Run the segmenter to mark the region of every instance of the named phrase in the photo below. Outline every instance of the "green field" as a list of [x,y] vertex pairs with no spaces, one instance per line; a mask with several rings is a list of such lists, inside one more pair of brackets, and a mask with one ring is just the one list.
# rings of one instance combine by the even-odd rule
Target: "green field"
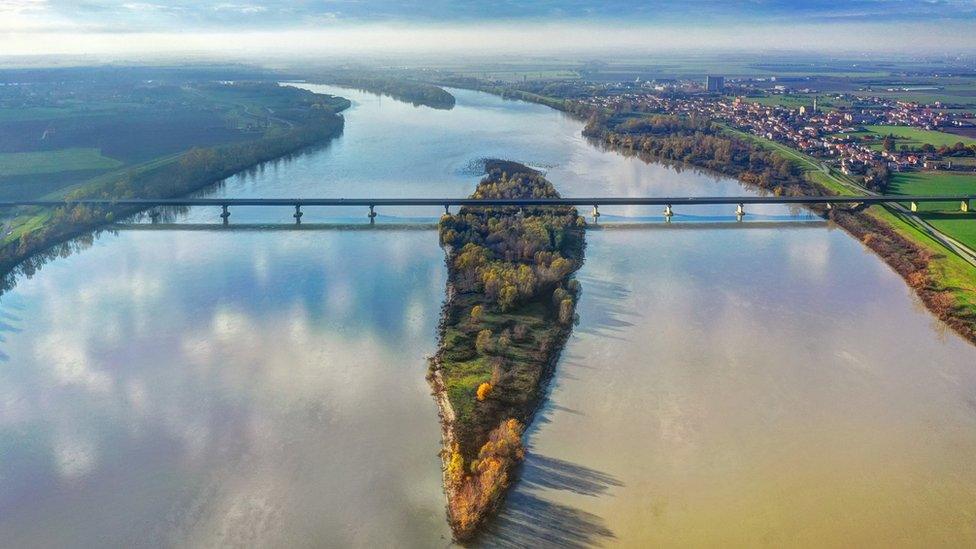
[[[974,84],[971,79],[960,79],[955,83],[947,85],[938,84],[936,89],[926,89],[887,91],[887,86],[880,85],[867,90],[854,92],[856,95],[867,97],[883,97],[891,99],[916,102],[924,104],[933,104],[937,102],[958,106],[971,111],[976,105],[976,98],[973,94]],[[937,82],[923,78],[915,82],[903,82],[899,84],[909,84],[908,88],[914,86],[928,87]]]
[[[911,172],[894,174],[891,181],[890,190],[893,194],[908,195],[956,194],[976,194],[976,175],[962,174],[955,174],[944,172]],[[972,248],[976,248],[976,212],[965,213],[961,212],[959,202],[946,203],[919,203],[919,216],[939,230]]]
[[950,159],[954,168],[961,169],[971,170],[976,170],[976,157],[954,157]]
[[963,213],[958,210],[954,212],[936,212],[922,213],[920,217],[939,230],[971,248],[976,248],[976,216],[973,212]]
[[21,175],[48,174],[70,171],[114,169],[122,165],[121,161],[101,155],[101,150],[94,148],[69,148],[60,150],[7,153],[0,153],[0,177]]
[[78,79],[65,83],[43,80],[18,86],[0,86],[0,199],[56,198],[94,177],[136,166],[198,147],[203,148],[273,137],[305,124],[309,109],[342,110],[345,100],[323,96],[313,97],[298,89],[271,84],[249,83],[225,85],[208,82],[159,82],[148,84],[127,77],[124,69],[119,80]]
[[835,110],[840,107],[850,108],[851,104],[849,101],[843,101],[831,98],[820,97],[813,94],[783,94],[779,95],[770,95],[762,97],[746,97],[745,100],[749,102],[753,102],[769,106],[781,106],[795,109],[803,106],[812,107],[814,99],[817,96],[817,102],[818,110],[831,111]]
[[[976,174],[961,174],[944,172],[904,172],[893,174],[891,179],[890,190],[893,194],[908,195],[963,194],[976,194]],[[920,205],[923,210],[935,210],[958,209],[959,204],[953,204],[949,207],[940,203]]]
[[[335,113],[349,106],[348,100],[266,82],[217,83],[178,80],[146,83],[122,69],[105,78],[77,78],[66,81],[44,78],[14,86],[0,86],[0,199],[9,200],[75,197],[174,196],[190,192],[239,171],[339,135],[343,120]],[[0,262],[7,271],[27,256],[71,236],[74,232],[90,229],[127,210],[109,207],[64,209],[26,208],[7,209],[0,217]]]
[[895,143],[897,148],[906,145],[913,150],[925,144],[929,144],[935,147],[950,146],[960,142],[970,146],[976,144],[976,139],[944,132],[927,130],[906,126],[878,125],[864,126],[865,131],[860,135],[875,134],[875,142],[871,148],[880,148],[883,137],[890,134],[895,136]]

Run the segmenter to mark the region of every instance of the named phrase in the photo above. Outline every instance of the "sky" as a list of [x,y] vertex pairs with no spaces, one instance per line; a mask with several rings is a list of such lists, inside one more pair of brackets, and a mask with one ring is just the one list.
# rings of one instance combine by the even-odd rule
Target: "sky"
[[626,50],[824,50],[958,53],[976,51],[976,0],[653,0],[270,0],[180,0],[168,2],[149,0],[0,0],[0,53],[10,55],[198,52],[229,53],[310,53],[337,54],[353,52],[452,52],[545,53]]

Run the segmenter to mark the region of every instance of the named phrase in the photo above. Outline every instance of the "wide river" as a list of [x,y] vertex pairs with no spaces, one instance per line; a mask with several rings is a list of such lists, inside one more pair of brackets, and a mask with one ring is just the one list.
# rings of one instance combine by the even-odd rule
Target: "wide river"
[[[407,215],[432,219],[438,212],[379,211],[383,230],[246,228],[242,225],[291,221],[291,210],[232,209],[231,230],[124,230],[99,236],[91,247],[52,262],[0,298],[0,547],[260,546],[265,547],[441,547],[451,545],[440,482],[439,425],[425,377],[426,355],[433,353],[446,273],[435,231],[401,223]],[[948,331],[920,306],[902,279],[846,233],[776,206],[754,211],[739,225],[726,207],[681,211],[670,226],[657,222],[589,232],[577,326],[558,366],[550,396],[527,435],[529,457],[501,515],[480,542],[489,546],[680,545],[971,546],[976,543],[976,349]],[[211,196],[466,196],[475,185],[477,159],[502,156],[542,167],[564,195],[748,194],[734,180],[642,162],[596,148],[580,137],[581,123],[548,108],[457,90],[457,108],[441,112],[355,91],[308,86],[352,98],[344,135],[330,144],[229,180]],[[309,210],[305,223],[339,218],[363,223],[366,211]],[[661,217],[656,209],[618,208],[600,221]],[[177,220],[198,224],[218,222],[216,210],[193,209]]]

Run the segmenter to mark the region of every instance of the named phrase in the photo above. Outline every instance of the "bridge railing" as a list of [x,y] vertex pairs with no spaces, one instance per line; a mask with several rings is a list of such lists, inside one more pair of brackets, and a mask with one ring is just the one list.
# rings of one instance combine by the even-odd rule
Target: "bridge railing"
[[736,205],[736,216],[745,216],[745,205],[768,204],[825,205],[829,207],[844,204],[861,207],[873,204],[896,203],[910,203],[912,211],[917,211],[919,203],[946,202],[957,202],[963,212],[968,212],[976,195],[934,195],[930,196],[870,195],[846,196],[690,196],[668,197],[580,197],[512,199],[426,198],[213,198],[109,199],[47,200],[0,200],[0,208],[23,206],[56,207],[61,206],[117,206],[135,208],[214,206],[221,208],[221,216],[226,223],[230,215],[229,209],[234,206],[280,206],[295,207],[295,221],[300,223],[303,207],[324,206],[349,206],[368,207],[370,219],[375,218],[377,207],[417,207],[442,206],[448,214],[452,206],[463,207],[513,206],[520,207],[571,206],[592,206],[593,218],[599,218],[599,206],[664,206],[664,216],[670,218],[675,207],[701,205]]

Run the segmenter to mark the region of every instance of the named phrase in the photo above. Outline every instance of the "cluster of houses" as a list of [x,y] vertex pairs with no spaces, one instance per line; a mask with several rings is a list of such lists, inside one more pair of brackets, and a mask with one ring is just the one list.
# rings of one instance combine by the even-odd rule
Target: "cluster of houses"
[[857,96],[842,94],[837,94],[836,99],[859,104],[861,110],[872,114],[870,123],[909,126],[930,130],[936,130],[947,127],[969,127],[974,126],[972,121],[973,113],[954,112],[947,110],[950,106],[937,101],[931,104],[922,104],[914,102],[893,100],[889,98]]
[[777,105],[766,105],[738,97],[698,95],[668,96],[644,93],[627,93],[618,95],[589,98],[583,101],[591,105],[620,110],[634,110],[684,115],[699,115],[722,121],[738,129],[785,144],[816,157],[830,159],[846,174],[857,175],[869,174],[872,167],[884,167],[893,172],[919,167],[934,169],[945,167],[944,163],[915,151],[882,150],[854,134],[861,125],[902,125],[928,129],[968,124],[964,118],[973,116],[946,112],[937,105],[930,106],[881,98],[857,98],[861,102],[858,108],[824,111],[817,108],[815,99],[812,105],[793,108]]

